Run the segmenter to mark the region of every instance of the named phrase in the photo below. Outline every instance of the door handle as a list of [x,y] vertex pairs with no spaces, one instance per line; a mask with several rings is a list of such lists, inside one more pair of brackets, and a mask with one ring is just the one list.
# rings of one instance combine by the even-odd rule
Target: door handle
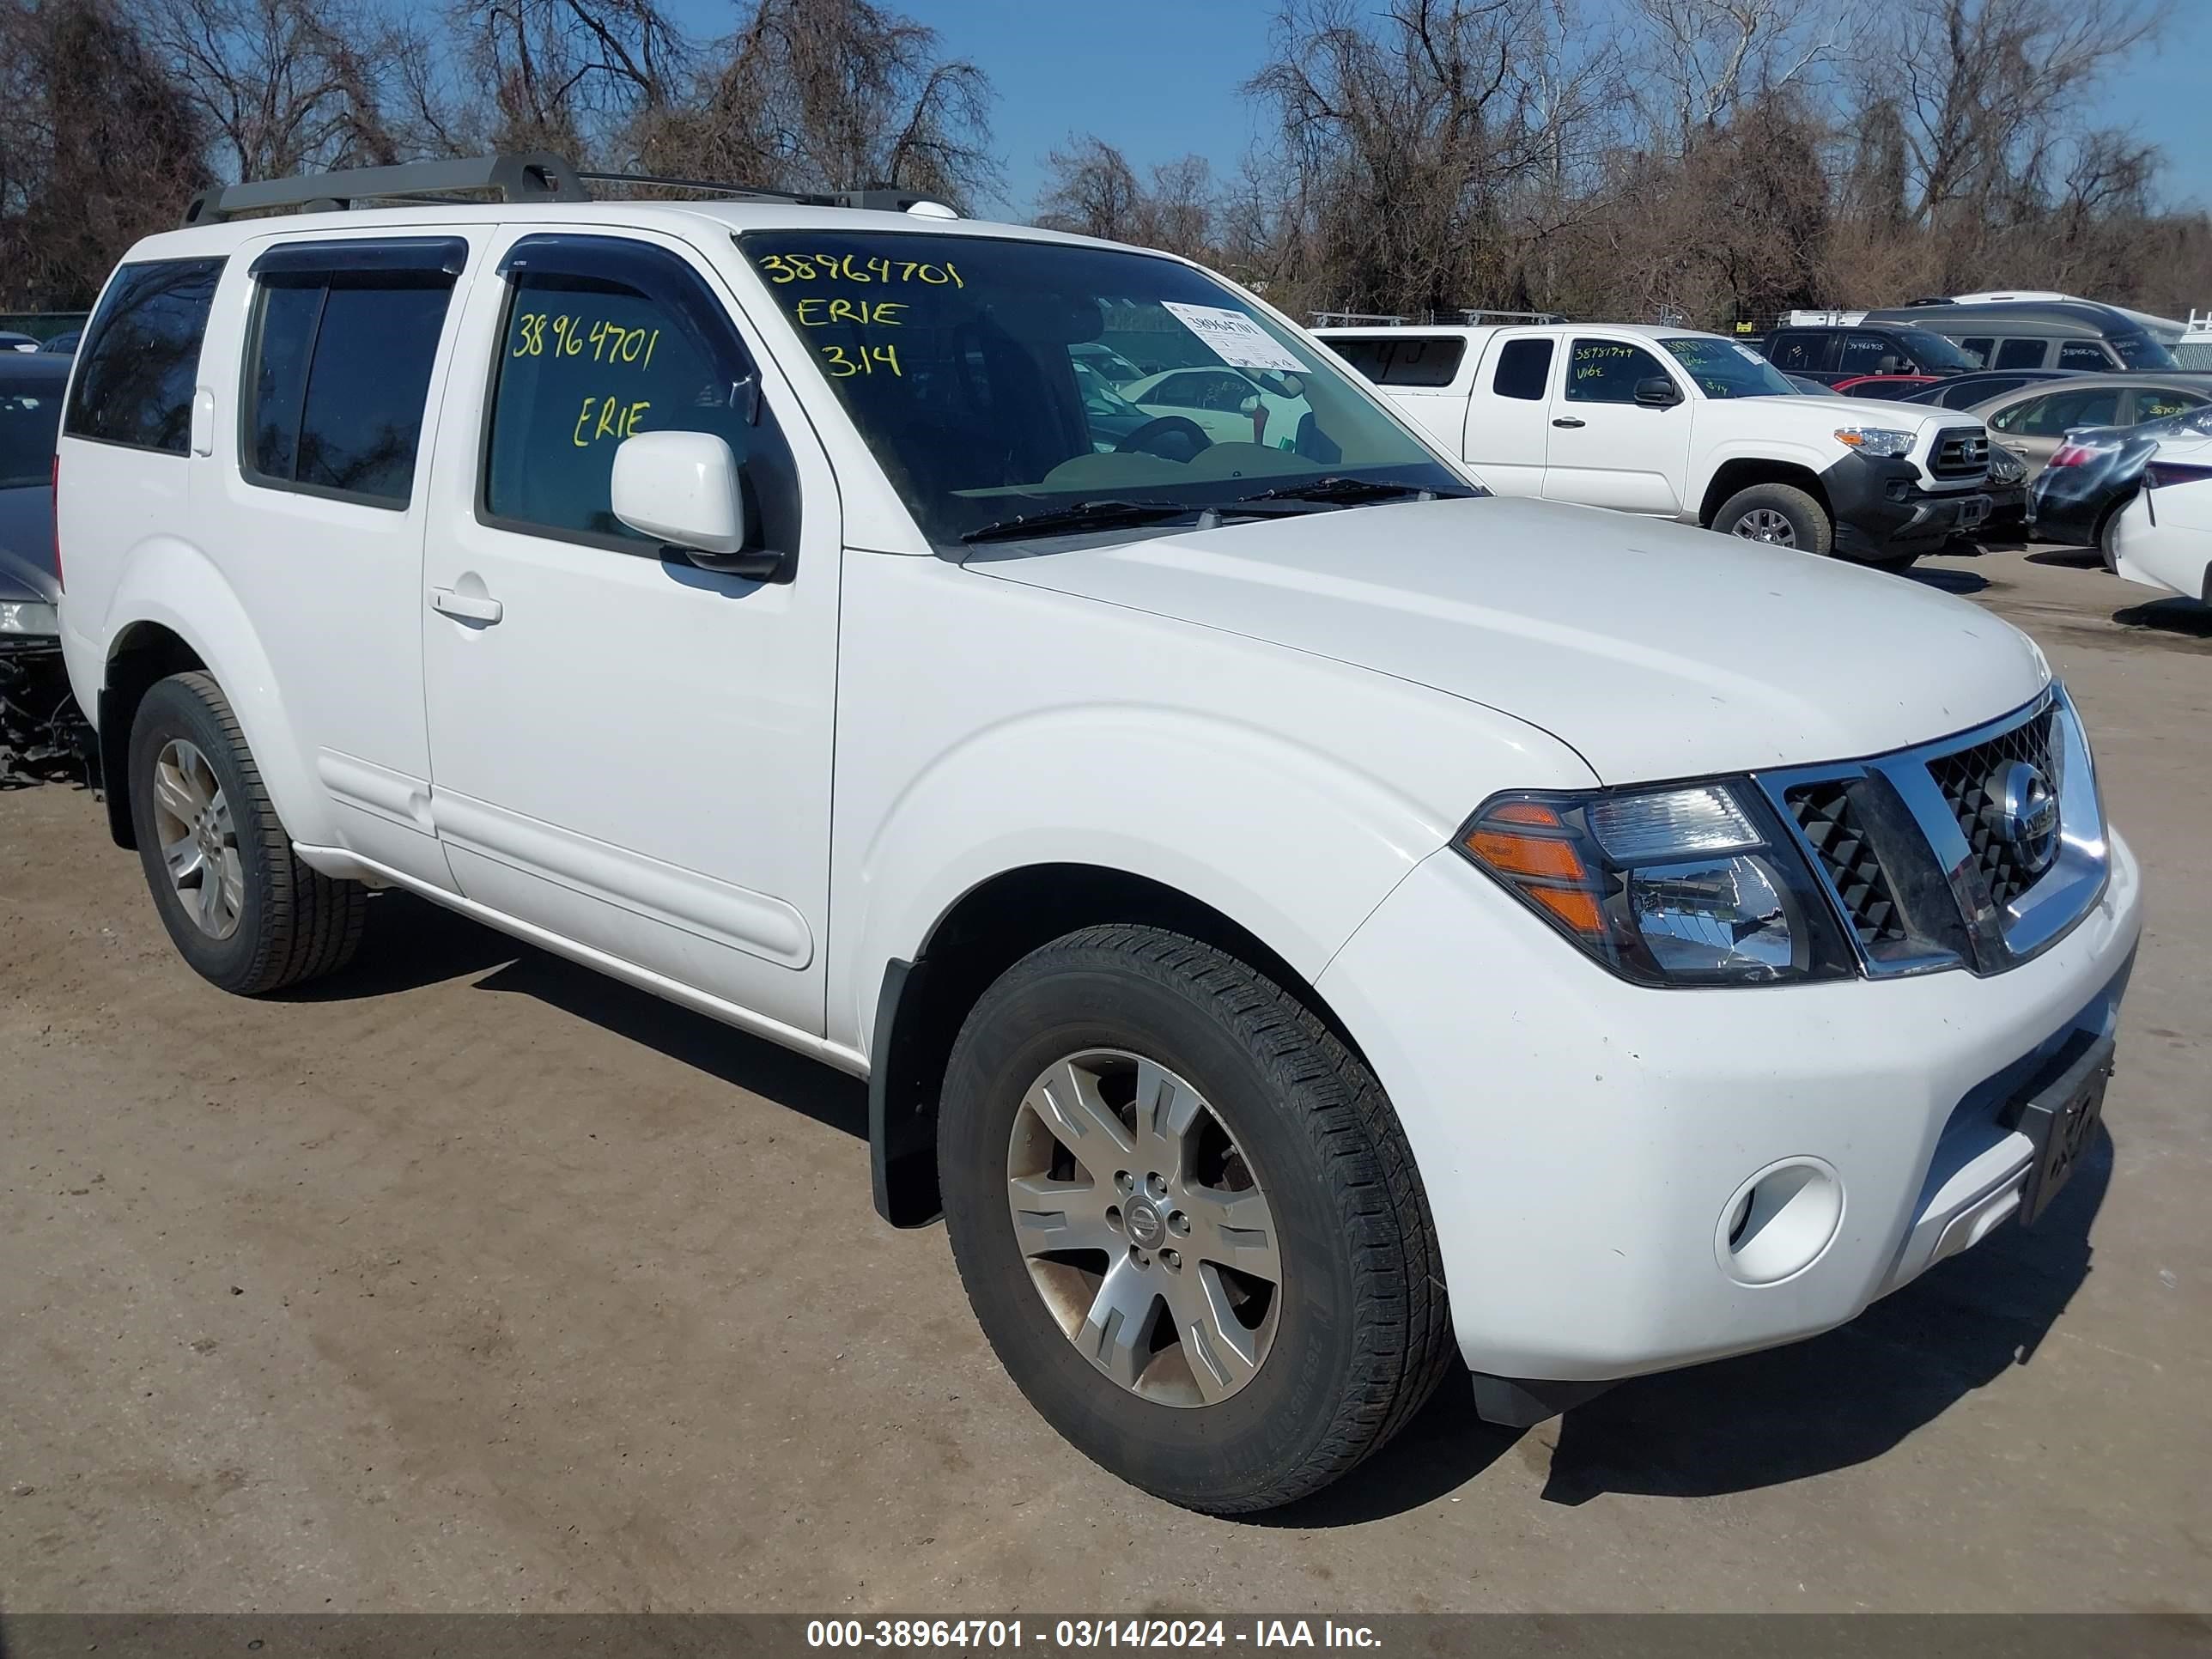
[[503,616],[503,605],[496,599],[459,592],[449,588],[432,588],[429,592],[432,608],[440,613],[459,620],[489,625],[499,623]]
[[1551,423],[1556,428],[1579,428],[1586,426],[1586,422],[1578,417],[1559,417],[1553,420]]

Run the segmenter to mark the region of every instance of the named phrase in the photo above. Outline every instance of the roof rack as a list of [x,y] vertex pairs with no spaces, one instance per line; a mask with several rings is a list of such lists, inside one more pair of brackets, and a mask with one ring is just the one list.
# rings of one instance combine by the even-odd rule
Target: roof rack
[[766,202],[905,212],[932,218],[957,218],[954,210],[927,196],[896,188],[793,193],[736,184],[651,174],[580,170],[553,153],[529,152],[356,168],[211,187],[193,196],[182,219],[185,227],[221,222],[244,213],[276,210],[344,210],[360,203],[422,200],[464,193],[490,191],[508,203],[584,203],[594,200],[586,183],[624,185]]

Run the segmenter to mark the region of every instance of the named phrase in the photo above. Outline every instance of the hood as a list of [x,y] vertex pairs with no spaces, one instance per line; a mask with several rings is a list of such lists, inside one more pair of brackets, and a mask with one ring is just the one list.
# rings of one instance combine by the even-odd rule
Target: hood
[[0,490],[0,600],[58,601],[60,590],[52,565],[52,527],[50,487],[44,485]]
[[1756,400],[1717,400],[1732,402],[1787,403],[1791,409],[1804,411],[1818,410],[1838,418],[1838,425],[1872,425],[1885,421],[1897,425],[1899,416],[1911,416],[1909,425],[1917,431],[1921,422],[1945,416],[1954,416],[1962,425],[1976,419],[1955,411],[1869,397],[1802,394],[1784,399],[1778,396]]
[[1042,554],[974,556],[967,568],[981,574],[1158,614],[1362,666],[1477,702],[1539,726],[1576,749],[1605,782],[1627,782],[1860,757],[1928,740],[1990,720],[2030,699],[2050,678],[2041,653],[2027,638],[1984,610],[1905,579],[1665,522],[1565,505],[1489,497],[1358,508]]

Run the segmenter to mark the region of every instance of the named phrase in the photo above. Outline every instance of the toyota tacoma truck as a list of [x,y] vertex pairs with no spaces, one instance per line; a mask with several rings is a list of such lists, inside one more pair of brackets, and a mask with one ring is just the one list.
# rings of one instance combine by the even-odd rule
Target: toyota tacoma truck
[[[374,169],[214,190],[112,274],[76,356],[59,440],[60,630],[71,680],[97,723],[110,822],[183,962],[226,992],[263,996],[343,969],[387,890],[404,890],[867,1081],[872,1196],[889,1224],[944,1223],[981,1333],[1039,1413],[1099,1464],[1174,1503],[1224,1513],[1285,1504],[1346,1474],[1405,1425],[1455,1366],[1493,1420],[1529,1423],[1620,1379],[1795,1340],[1837,1326],[2002,1224],[2033,1221],[2092,1149],[2142,905],[2136,859],[2107,823],[2083,721],[2032,641],[1956,598],[1778,548],[1556,502],[1485,496],[1451,453],[1257,296],[1184,259],[901,201],[595,199],[563,161],[543,155]],[[1074,363],[1113,324],[1236,372],[1297,377],[1304,404],[1285,448],[1165,415],[1103,435],[1089,426]],[[791,1246],[833,1256],[845,1220],[779,1196]]]
[[1577,325],[1322,329],[1316,334],[1377,385],[1432,441],[1463,460],[1492,492],[1617,508],[1894,570],[1978,526],[1989,514],[1987,434],[1980,422],[1949,411],[1838,395],[1809,397],[1752,349],[1719,336],[1654,325]]

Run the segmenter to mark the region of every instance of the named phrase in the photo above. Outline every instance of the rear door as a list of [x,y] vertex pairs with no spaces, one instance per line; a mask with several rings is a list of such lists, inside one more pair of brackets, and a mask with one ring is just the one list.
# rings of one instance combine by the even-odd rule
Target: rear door
[[429,816],[429,752],[423,720],[421,570],[428,504],[427,483],[453,325],[453,295],[486,233],[479,227],[440,227],[434,232],[381,231],[303,238],[296,229],[246,245],[234,258],[210,331],[207,363],[227,366],[201,389],[213,412],[208,490],[196,502],[206,533],[219,539],[222,568],[258,629],[308,769],[329,797],[336,835],[349,849],[438,888],[453,884]]
[[1496,336],[1477,368],[1466,410],[1461,445],[1463,455],[1488,488],[1499,495],[1535,496],[1544,494],[1544,470],[1551,435],[1550,402],[1563,340],[1551,334],[1508,331]]
[[1987,423],[1994,439],[2019,457],[2027,465],[2031,478],[2042,471],[2070,428],[2117,424],[2121,418],[2122,392],[2115,387],[2071,388],[2062,386],[2027,397],[1997,411]]
[[1836,367],[1839,331],[1832,329],[1792,329],[1780,331],[1774,337],[1768,354],[1770,361],[1782,372],[1809,378],[1832,386],[1839,376]]
[[[1552,401],[1544,489],[1546,497],[1671,517],[1681,510],[1675,483],[1686,474],[1693,404],[1681,382],[1656,352],[1632,338],[1577,333],[1568,337],[1566,361]],[[1654,378],[1674,384],[1681,400],[1664,407],[1639,404],[1637,386]]]

